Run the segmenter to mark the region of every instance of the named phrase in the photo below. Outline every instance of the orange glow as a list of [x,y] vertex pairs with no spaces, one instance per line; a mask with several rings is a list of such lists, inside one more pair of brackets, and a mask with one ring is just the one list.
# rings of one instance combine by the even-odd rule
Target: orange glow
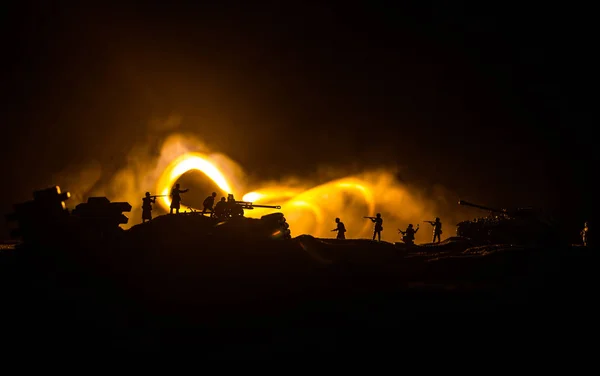
[[[283,211],[294,228],[302,233],[323,233],[318,229],[327,227],[326,221],[331,221],[336,216],[335,212],[330,214],[326,212],[343,206],[340,193],[345,192],[355,196],[366,205],[366,215],[372,215],[375,209],[375,203],[372,192],[368,187],[368,183],[356,178],[344,178],[327,183],[305,190],[281,186],[271,186],[244,194],[241,200],[257,203],[274,203],[279,200],[285,200],[281,205]],[[162,195],[169,195],[171,189],[179,178],[188,171],[195,170],[201,171],[207,176],[222,190],[227,193],[233,193],[227,179],[215,164],[211,160],[209,156],[200,153],[188,152],[177,158],[169,164],[160,177],[157,184],[157,190]],[[248,210],[245,215],[256,218],[274,211],[267,208],[256,208],[252,211]],[[169,209],[171,201],[170,196],[165,196],[158,202],[165,210]],[[368,221],[362,221],[361,226],[361,233],[369,230],[373,225]],[[182,210],[199,210],[182,204]],[[329,206],[331,210],[323,210]],[[307,211],[312,215],[307,216]]]
[[[211,161],[209,157],[203,154],[191,152],[183,155],[171,162],[160,177],[157,184],[157,190],[160,195],[167,195],[158,202],[164,209],[168,210],[171,204],[170,191],[180,177],[187,172],[193,170],[197,170],[202,172],[212,180],[219,188],[225,192],[232,193],[228,181],[218,168]],[[182,204],[180,210],[185,211],[191,208]]]
[[[262,186],[247,187],[247,178],[238,166],[221,154],[206,154],[195,152],[181,148],[181,138],[175,142],[166,143],[165,162],[157,171],[156,191],[161,195],[169,195],[170,191],[180,177],[187,172],[195,170],[202,172],[218,186],[223,193],[231,193],[245,201],[266,205],[280,205],[292,230],[292,235],[308,234],[318,237],[333,237],[331,230],[335,225],[334,219],[338,217],[346,224],[348,238],[371,238],[374,224],[363,216],[373,216],[380,211],[384,219],[384,230],[382,238],[388,241],[399,241],[396,228],[405,228],[410,223],[418,223],[441,215],[430,202],[396,181],[392,173],[385,171],[372,171],[319,184],[293,179],[294,185],[278,182],[268,183]],[[256,208],[252,210],[245,210],[245,217],[257,218],[279,210],[267,208]],[[162,208],[168,211],[171,203],[171,197],[167,196],[156,201]],[[422,232],[418,235],[428,242],[429,234]],[[197,209],[181,204],[182,211]],[[199,195],[195,191],[186,195]]]

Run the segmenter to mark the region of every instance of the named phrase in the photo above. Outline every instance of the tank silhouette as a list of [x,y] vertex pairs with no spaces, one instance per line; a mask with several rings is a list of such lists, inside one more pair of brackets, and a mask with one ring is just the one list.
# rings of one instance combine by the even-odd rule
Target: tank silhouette
[[39,244],[47,243],[56,240],[60,240],[65,234],[69,219],[70,214],[64,202],[70,198],[70,192],[61,192],[59,185],[45,189],[34,191],[32,200],[14,205],[14,212],[7,215],[6,218],[8,222],[16,222],[16,228],[11,229],[10,236],[14,239],[20,240],[22,243]]
[[488,217],[481,217],[458,223],[456,232],[457,236],[468,238],[476,242],[491,244],[508,244],[529,245],[533,246],[555,244],[560,241],[559,232],[552,218],[539,210],[532,207],[517,208],[513,210],[502,209],[498,209],[476,204],[463,200],[459,200],[458,204],[483,210],[489,212]]
[[14,212],[6,216],[8,221],[17,223],[17,228],[11,230],[10,234],[13,239],[20,240],[22,244],[50,245],[63,243],[67,241],[90,242],[109,237],[124,232],[119,224],[127,224],[128,218],[122,213],[131,211],[131,204],[124,202],[111,202],[107,197],[90,197],[87,202],[77,205],[75,209],[69,212],[64,202],[70,198],[70,192],[61,192],[59,185],[49,188],[36,191],[33,194],[34,200],[14,205]]
[[283,213],[273,213],[263,216],[259,219],[240,216],[236,216],[217,223],[210,231],[211,235],[228,237],[235,236],[240,236],[246,238],[284,240],[291,239],[291,232],[286,219]]
[[112,236],[124,230],[119,225],[128,223],[128,218],[122,212],[131,212],[132,206],[126,202],[112,202],[106,197],[89,197],[86,203],[81,203],[76,206],[71,215],[77,219],[80,226],[86,230],[91,230],[101,237]]

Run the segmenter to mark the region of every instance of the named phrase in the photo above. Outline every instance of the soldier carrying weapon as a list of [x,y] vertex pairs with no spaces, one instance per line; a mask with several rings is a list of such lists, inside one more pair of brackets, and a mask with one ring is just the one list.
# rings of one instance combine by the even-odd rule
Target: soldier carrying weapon
[[212,192],[211,196],[209,196],[204,200],[203,204],[203,208],[202,215],[204,215],[209,209],[211,213],[211,215],[209,216],[213,217],[214,215],[213,205],[214,205],[215,198],[218,194],[216,192]]
[[177,214],[179,214],[179,211],[181,202],[181,198],[180,194],[185,193],[189,191],[189,189],[180,190],[180,185],[178,182],[173,189],[172,188],[171,195],[172,201],[170,207],[170,214],[173,214],[173,209],[175,209]]
[[363,218],[369,219],[375,224],[374,228],[373,239],[371,240],[375,240],[376,236],[378,237],[378,241],[381,241],[381,231],[383,231],[383,225],[382,227],[383,220],[380,213],[376,213],[376,217],[365,217]]
[[146,192],[144,198],[142,198],[142,223],[153,220],[152,219],[152,204],[156,202],[156,198],[159,197],[163,197],[166,195],[152,195],[151,196],[149,192]]
[[439,217],[435,217],[435,221],[423,221],[430,224],[433,226],[433,239],[432,243],[436,243],[436,237],[439,243],[441,240],[442,228],[442,224]]
[[336,239],[345,239],[345,234],[346,230],[345,225],[341,222],[339,218],[335,218],[335,222],[337,223],[337,227],[334,229],[330,231],[334,232],[337,231],[337,235]]
[[399,233],[403,235],[402,240],[407,244],[412,245],[414,244],[415,236],[419,229],[419,224],[417,224],[417,228],[415,229],[414,230],[413,224],[409,224],[406,230],[407,231],[403,231],[399,229],[398,228]]

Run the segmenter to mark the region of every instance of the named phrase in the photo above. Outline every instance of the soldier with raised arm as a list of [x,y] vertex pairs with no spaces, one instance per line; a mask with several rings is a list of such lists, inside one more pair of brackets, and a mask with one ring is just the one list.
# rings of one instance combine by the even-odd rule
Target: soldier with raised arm
[[399,229],[397,230],[403,235],[402,240],[407,244],[412,245],[414,244],[415,236],[419,229],[419,225],[417,223],[417,227],[416,230],[413,226],[413,224],[409,224],[405,232]]
[[176,213],[179,214],[180,206],[181,202],[181,198],[180,194],[188,192],[189,189],[183,189],[185,190],[180,189],[180,185],[181,184],[177,183],[171,192],[171,199],[172,199],[170,207],[170,214],[173,214],[173,210],[175,209]]
[[345,226],[343,222],[341,222],[339,218],[335,218],[335,223],[336,221],[337,227],[334,229],[330,231],[334,232],[337,231],[337,235],[336,239],[345,239],[345,234],[346,230]]

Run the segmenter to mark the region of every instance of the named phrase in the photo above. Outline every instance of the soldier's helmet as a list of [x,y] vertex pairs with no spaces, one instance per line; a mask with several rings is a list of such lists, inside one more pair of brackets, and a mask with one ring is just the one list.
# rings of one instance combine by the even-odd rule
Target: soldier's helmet
[[413,224],[409,224],[408,227],[411,228],[413,227]]
[[225,201],[226,201],[225,197],[221,197],[220,201],[224,202]]
[[339,218],[335,218],[335,221],[336,223],[340,221],[340,219]]
[[212,197],[216,197],[217,195],[217,193],[216,192],[212,192]]
[[378,217],[381,217],[381,215],[382,214],[378,213],[377,212],[376,217],[380,218]]
[[180,184],[178,183],[174,186],[177,188],[181,187],[180,186]]
[[146,197],[150,196],[150,192],[146,192],[145,195]]
[[437,216],[435,219],[436,222],[439,222],[440,220],[439,216],[438,218]]

